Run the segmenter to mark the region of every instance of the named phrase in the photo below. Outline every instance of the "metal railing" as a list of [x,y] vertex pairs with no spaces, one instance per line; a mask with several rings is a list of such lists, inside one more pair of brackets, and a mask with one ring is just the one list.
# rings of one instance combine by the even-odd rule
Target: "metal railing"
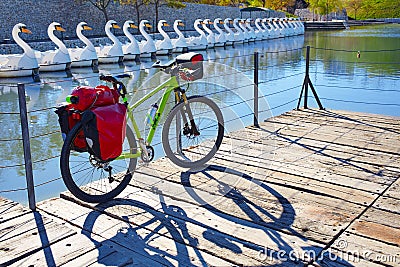
[[[260,62],[260,58],[269,53],[286,53],[292,51],[298,51],[305,48],[273,52],[256,52],[252,54],[237,56],[240,57],[247,57],[253,60],[253,67],[244,70],[250,77],[253,76],[249,83],[233,88],[207,93],[206,96],[226,93],[228,91],[239,91],[244,87],[253,87],[253,93],[252,97],[237,102],[226,106],[223,108],[231,108],[236,105],[252,103],[253,107],[253,111],[243,114],[232,120],[239,120],[245,118],[252,118],[254,127],[260,127],[260,114],[291,105],[296,102],[299,109],[302,99],[304,104],[303,106],[306,110],[309,106],[308,100],[311,98],[315,99],[319,108],[324,109],[321,102],[321,99],[329,102],[332,101],[348,103],[348,102],[378,105],[390,105],[400,106],[400,104],[392,103],[380,103],[373,101],[369,103],[361,101],[346,99],[337,99],[326,97],[319,97],[315,87],[326,87],[329,88],[334,87],[338,89],[368,90],[380,92],[384,91],[398,93],[400,90],[394,89],[367,88],[350,86],[336,86],[316,83],[315,86],[311,80],[310,63],[318,63],[318,60],[310,60],[310,52],[311,46],[306,46],[305,57],[305,67],[304,71],[288,75],[284,75],[266,80],[260,80],[260,71],[274,68],[276,65],[266,66],[261,66]],[[35,187],[41,186],[61,179],[61,177],[52,178],[40,184],[34,185],[32,160],[30,139],[35,138],[42,138],[47,135],[58,134],[58,131],[52,131],[47,133],[43,133],[30,137],[28,114],[26,102],[25,88],[25,84],[18,84],[19,112],[3,112],[2,115],[20,115],[21,130],[22,136],[21,138],[0,139],[0,142],[17,141],[22,141],[23,146],[26,183],[26,188],[0,190],[0,193],[4,192],[19,191],[26,190],[28,196],[29,208],[34,211],[36,207],[35,192]],[[295,90],[300,90],[300,96],[293,99],[286,99],[284,102],[272,107],[266,107],[260,110],[259,100],[275,95],[286,93]],[[286,88],[280,88],[276,91],[261,92],[260,87],[265,86],[274,81],[286,79],[304,74],[304,79],[302,84],[291,85]],[[48,107],[44,109],[32,111],[33,112],[52,110],[55,107]],[[215,62],[232,57],[216,58],[211,60]],[[17,166],[1,166],[1,168],[9,168]],[[318,75],[320,71],[316,71],[312,74]],[[148,90],[153,88],[141,88],[141,90]],[[154,146],[161,145],[161,142],[154,144]],[[341,51],[344,52],[350,52],[354,53],[354,51]],[[312,95],[308,94],[310,88]],[[312,48],[316,50],[321,48]],[[373,53],[378,51],[369,51]]]

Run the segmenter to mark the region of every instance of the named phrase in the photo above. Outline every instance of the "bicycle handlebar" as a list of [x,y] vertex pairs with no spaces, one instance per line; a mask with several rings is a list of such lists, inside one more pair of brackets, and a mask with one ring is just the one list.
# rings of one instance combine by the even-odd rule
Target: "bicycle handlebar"
[[120,81],[117,80],[121,78],[127,78],[131,76],[128,74],[122,74],[120,75],[116,75],[115,77],[110,75],[104,76],[106,75],[101,75],[99,79],[107,82],[111,82],[113,84],[113,88],[118,91],[121,96],[122,97],[124,102],[127,103],[127,101],[126,97],[127,91],[125,85]]

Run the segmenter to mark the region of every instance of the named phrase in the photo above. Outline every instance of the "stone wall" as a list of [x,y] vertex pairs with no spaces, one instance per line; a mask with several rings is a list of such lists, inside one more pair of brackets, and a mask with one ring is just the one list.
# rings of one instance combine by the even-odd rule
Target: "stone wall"
[[342,20],[348,20],[347,13],[345,9],[341,10],[341,11],[329,13],[326,17],[326,15],[319,15],[314,13],[309,9],[296,9],[295,14],[297,16],[302,20],[307,21],[323,21]]
[[[76,37],[75,29],[77,24],[82,21],[86,22],[94,29],[84,33],[96,44],[104,44],[108,42],[107,38],[97,38],[105,36],[104,27],[105,23],[104,14],[89,3],[80,4],[76,1],[72,0],[0,0],[0,23],[2,26],[0,33],[0,54],[19,53],[22,51],[17,45],[13,44],[11,33],[13,26],[18,23],[24,23],[32,31],[32,35],[24,34],[23,39],[29,42],[34,49],[43,50],[53,49],[55,45],[48,41],[47,30],[48,25],[54,21],[60,22],[66,30],[62,36],[65,40],[67,47],[75,47],[83,44]],[[193,30],[193,22],[199,18],[207,18],[214,19],[218,17],[223,19],[228,17],[235,18],[241,16],[239,7],[225,7],[187,3],[185,8],[181,9],[173,9],[163,5],[159,9],[159,19],[166,19],[171,25],[175,19],[182,19],[185,23],[185,30],[189,31]],[[135,7],[127,5],[122,6],[114,4],[111,4],[108,9],[109,18],[115,20],[121,26],[128,19],[137,21]],[[142,6],[140,15],[140,19],[148,19],[154,26],[155,22],[154,5]],[[277,12],[271,12],[270,17],[283,17],[285,13]],[[123,41],[125,40],[122,30],[116,30],[115,33]],[[263,16],[258,12],[253,12],[252,17]],[[249,17],[249,13],[245,13],[243,17]]]

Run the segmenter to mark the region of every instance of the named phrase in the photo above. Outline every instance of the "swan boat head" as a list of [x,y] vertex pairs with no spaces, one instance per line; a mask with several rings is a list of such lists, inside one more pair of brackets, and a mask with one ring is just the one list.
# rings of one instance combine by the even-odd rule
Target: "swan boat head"
[[129,42],[122,46],[123,51],[124,55],[124,60],[138,60],[138,55],[140,55],[140,50],[139,45],[136,39],[133,34],[128,30],[131,29],[138,29],[138,26],[131,20],[126,20],[123,26],[123,31],[125,35],[129,40]]
[[224,21],[224,26],[226,33],[226,38],[228,42],[227,44],[229,44],[235,41],[234,33],[230,27],[231,26],[228,26],[233,24],[233,20],[230,18],[226,18]]
[[23,49],[25,54],[30,57],[35,58],[35,56],[32,48],[27,44],[20,38],[19,33],[32,34],[32,32],[28,29],[26,25],[22,23],[17,23],[13,28],[12,32],[12,36],[15,42]]
[[152,27],[149,22],[148,20],[142,20],[139,25],[139,30],[142,35],[146,40],[141,41],[139,45],[141,54],[153,53],[157,51],[156,50],[155,44],[153,40],[150,36],[146,31],[145,28],[147,28],[151,29]]
[[184,27],[185,25],[182,20],[178,19],[174,21],[174,26],[173,24],[174,28],[176,24],[177,28],[179,26]]
[[194,36],[186,38],[186,40],[188,45],[189,51],[192,50],[203,50],[207,49],[207,45],[208,43],[206,35],[202,29],[201,30],[200,25],[204,25],[204,21],[201,19],[196,19],[194,22],[194,29],[198,32],[199,36]]
[[219,34],[215,35],[215,40],[216,46],[224,46],[227,40],[226,39],[226,33],[222,31],[222,30],[219,26],[219,25],[224,26],[224,21],[220,18],[216,18],[213,23],[214,24],[214,28],[219,32],[217,33]]
[[177,19],[177,20],[174,21],[173,28],[178,37],[174,39],[171,40],[173,47],[173,48],[175,52],[179,52],[181,49],[183,52],[183,48],[187,48],[188,46],[187,42],[185,37],[180,30],[179,27],[184,27],[185,25],[182,20]]
[[52,71],[69,70],[71,66],[71,60],[69,52],[64,43],[55,35],[54,31],[61,32],[65,32],[65,30],[60,23],[56,22],[52,22],[48,27],[48,35],[50,40],[59,48],[55,50],[51,50],[43,52],[36,51],[36,56],[38,60],[40,67],[40,71]]
[[115,20],[108,20],[105,26],[105,30],[106,34],[108,37],[113,43],[110,47],[110,45],[102,47],[99,48],[101,49],[96,48],[96,49],[98,53],[99,62],[102,63],[113,63],[122,62],[124,53],[123,55],[122,45],[118,38],[112,33],[111,29],[119,29],[121,28],[117,23]]
[[202,24],[203,28],[208,34],[207,39],[209,47],[213,47],[215,43],[215,35],[213,31],[209,28],[208,29],[207,25],[213,25],[214,23],[209,19],[205,19]]
[[172,52],[173,46],[170,38],[166,32],[164,31],[163,27],[168,27],[170,26],[167,22],[166,20],[160,20],[158,23],[157,28],[159,32],[163,37],[163,39],[161,40],[157,40],[155,44],[156,45],[157,53],[161,55],[168,54],[171,52]]
[[107,36],[112,40],[114,44],[117,43],[119,43],[119,41],[111,31],[111,29],[121,29],[121,28],[117,23],[117,22],[113,20],[108,20],[105,26],[105,31]]
[[24,23],[18,23],[13,27],[12,32],[12,36],[15,42],[23,49],[24,53],[16,55],[0,55],[0,77],[11,77],[32,76],[35,80],[35,81],[39,79],[38,72],[38,62],[35,56],[35,51],[18,35],[21,33],[31,34],[31,32]]
[[92,30],[92,28],[85,22],[80,22],[76,28],[76,33],[78,37],[87,47],[81,48],[77,48],[69,49],[70,56],[72,61],[71,66],[74,67],[91,67],[89,66],[96,67],[98,64],[98,60],[96,51],[94,46],[92,43],[82,32]]
[[126,36],[130,41],[131,43],[133,42],[137,42],[134,36],[129,31],[129,29],[138,29],[138,26],[131,20],[126,20],[123,26],[123,31]]

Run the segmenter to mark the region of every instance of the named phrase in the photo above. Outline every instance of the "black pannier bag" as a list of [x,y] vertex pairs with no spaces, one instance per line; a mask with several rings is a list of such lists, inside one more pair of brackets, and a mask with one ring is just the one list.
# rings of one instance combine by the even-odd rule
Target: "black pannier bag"
[[[65,141],[67,135],[70,131],[75,125],[75,124],[81,120],[81,113],[73,108],[72,108],[70,104],[63,104],[56,108],[55,112],[58,116],[58,119],[61,130],[63,140]],[[80,131],[77,137],[74,142],[72,149],[79,152],[86,152],[87,150],[86,142],[85,140],[83,131]]]
[[181,71],[179,72],[180,78],[186,81],[194,81],[203,77],[203,55],[199,53],[191,52],[183,54],[182,54],[176,57],[176,63],[181,66]]
[[96,156],[99,159],[103,161],[109,161],[114,159],[121,155],[126,132],[126,116],[127,106],[121,103],[116,103],[116,104],[105,106],[92,108],[83,112],[82,117],[83,130],[89,153]]

